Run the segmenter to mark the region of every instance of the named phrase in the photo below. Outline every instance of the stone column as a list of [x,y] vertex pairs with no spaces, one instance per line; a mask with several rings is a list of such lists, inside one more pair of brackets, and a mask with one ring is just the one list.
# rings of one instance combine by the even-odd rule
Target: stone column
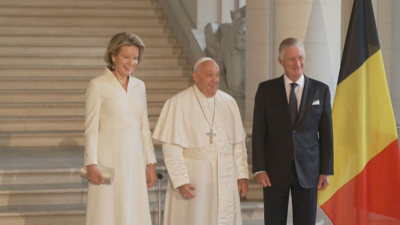
[[[395,18],[396,14],[392,6],[398,5],[397,1],[387,0],[389,1],[379,1],[374,4],[373,3],[375,20],[377,28],[382,56],[388,84],[389,84],[391,84],[392,72],[392,46],[398,44],[398,39],[392,39],[397,37],[392,35],[392,31],[394,35],[395,35],[395,29],[392,30],[392,27],[395,28],[392,19],[392,14]],[[391,89],[390,85],[389,85],[389,89]],[[395,40],[394,42],[391,40]]]
[[273,74],[275,78],[283,74],[283,69],[277,60],[278,56],[278,48],[281,41],[288,37],[294,37],[303,41],[306,53],[305,67],[304,72],[308,77],[316,79],[329,85],[331,91],[332,103],[336,87],[338,74],[340,65],[341,50],[341,2],[336,0],[322,1],[316,1],[308,0],[304,1],[290,0],[274,0],[274,10],[273,57],[274,61]]
[[246,0],[237,0],[238,2],[238,8],[240,8],[244,6],[245,4],[246,6]]
[[272,55],[273,48],[272,47],[272,0],[255,1],[251,0],[247,1],[246,10],[246,79],[245,102],[246,122],[251,124],[254,105],[254,98],[259,83],[269,79],[272,77],[272,66],[271,62],[273,62]]
[[347,34],[348,27],[350,20],[351,13],[353,4],[353,1],[342,0],[341,11],[342,11],[341,16],[341,51],[340,56],[342,56],[344,46]]
[[[400,1],[392,1],[391,8],[391,15],[392,23],[384,25],[392,30],[391,37],[391,58],[389,63],[384,59],[386,74],[391,78],[388,79],[391,97],[393,107],[397,125],[400,126],[400,88],[399,90],[400,84],[400,63],[397,62],[400,57],[400,44],[398,40],[400,40]],[[382,39],[380,39],[381,46],[382,48]],[[386,57],[389,55],[385,54],[382,56]],[[386,52],[386,48],[381,50]],[[390,65],[390,69],[387,69],[388,65]]]

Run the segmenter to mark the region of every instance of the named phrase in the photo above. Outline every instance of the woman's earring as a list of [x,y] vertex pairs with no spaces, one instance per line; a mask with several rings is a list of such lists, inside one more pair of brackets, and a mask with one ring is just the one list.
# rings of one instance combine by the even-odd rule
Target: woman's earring
[[113,71],[115,67],[115,62],[113,60],[112,69]]

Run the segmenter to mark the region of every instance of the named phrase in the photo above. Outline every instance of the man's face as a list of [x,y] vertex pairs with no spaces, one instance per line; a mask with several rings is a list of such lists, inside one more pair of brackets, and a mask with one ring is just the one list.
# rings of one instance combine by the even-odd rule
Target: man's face
[[202,62],[198,67],[197,71],[193,72],[192,75],[195,83],[201,92],[207,97],[213,97],[216,93],[218,89],[219,83],[219,67],[214,61],[210,60],[208,61]]
[[281,64],[284,69],[286,75],[291,81],[295,82],[300,78],[303,73],[304,66],[305,62],[305,55],[303,49],[299,46],[295,46],[291,47],[288,47],[283,49],[283,59],[278,58],[279,63]]

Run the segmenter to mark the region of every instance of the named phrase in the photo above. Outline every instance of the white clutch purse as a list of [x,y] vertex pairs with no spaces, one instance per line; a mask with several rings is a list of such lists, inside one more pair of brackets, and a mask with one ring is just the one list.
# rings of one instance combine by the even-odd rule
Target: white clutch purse
[[[104,179],[105,184],[112,184],[114,177],[114,173],[115,173],[114,169],[98,165],[97,164],[97,168],[101,173]],[[81,166],[80,173],[80,177],[84,179],[87,179],[87,169],[85,166]]]

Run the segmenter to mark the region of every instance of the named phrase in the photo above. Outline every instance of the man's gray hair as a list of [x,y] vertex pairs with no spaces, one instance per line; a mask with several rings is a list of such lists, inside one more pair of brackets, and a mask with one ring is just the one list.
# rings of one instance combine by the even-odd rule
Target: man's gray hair
[[299,46],[303,51],[305,57],[305,52],[303,43],[298,39],[294,38],[287,38],[282,41],[279,47],[279,57],[282,61],[283,59],[283,49],[286,48],[295,46]]

